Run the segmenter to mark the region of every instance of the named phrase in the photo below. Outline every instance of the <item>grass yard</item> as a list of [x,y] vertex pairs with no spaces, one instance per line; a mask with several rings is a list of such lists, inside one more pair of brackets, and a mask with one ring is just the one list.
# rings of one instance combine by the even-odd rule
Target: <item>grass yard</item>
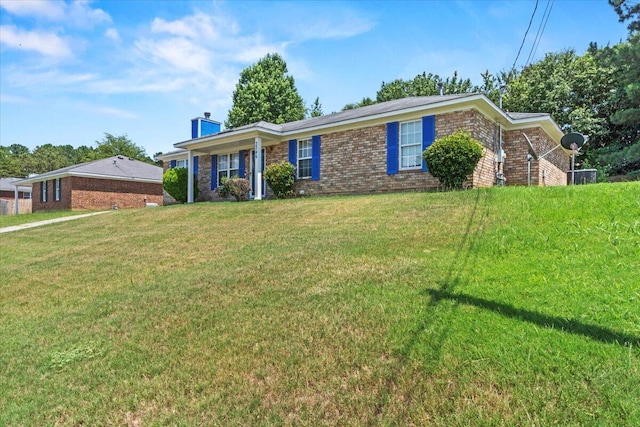
[[573,426],[640,426],[640,182],[555,188],[497,188],[451,193],[420,193],[236,203],[207,203],[117,212],[0,235],[0,426],[150,425],[298,425]]

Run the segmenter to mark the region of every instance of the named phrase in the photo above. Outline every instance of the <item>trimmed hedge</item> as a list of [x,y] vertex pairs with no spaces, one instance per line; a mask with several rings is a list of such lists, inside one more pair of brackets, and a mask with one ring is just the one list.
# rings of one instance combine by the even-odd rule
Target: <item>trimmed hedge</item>
[[423,152],[423,157],[431,174],[435,177],[443,184],[446,189],[459,189],[467,179],[473,172],[483,154],[483,148],[481,143],[477,140],[473,138],[469,132],[461,129],[452,134],[438,139]]
[[[185,168],[171,168],[166,171],[163,176],[163,187],[166,192],[179,202],[186,204],[187,200],[188,170]],[[197,181],[197,177],[194,173],[194,200],[198,198],[199,192]]]

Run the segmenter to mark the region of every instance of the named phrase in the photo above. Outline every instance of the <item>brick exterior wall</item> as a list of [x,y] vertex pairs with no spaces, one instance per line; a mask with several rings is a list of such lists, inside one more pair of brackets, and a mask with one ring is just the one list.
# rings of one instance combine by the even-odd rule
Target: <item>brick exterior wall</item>
[[[392,176],[387,174],[386,124],[351,130],[322,134],[321,144],[320,181],[297,180],[296,191],[302,190],[305,195],[351,194],[402,191],[414,191],[433,190],[440,187],[439,181],[430,174],[419,170],[400,171]],[[436,115],[436,139],[450,134],[461,128],[469,130],[474,138],[478,139],[483,145],[485,153],[468,185],[479,186],[492,186],[494,181],[493,148],[495,125],[476,110],[470,110]],[[268,147],[266,165],[288,159],[288,143],[284,142],[272,147]]]
[[[528,185],[527,164],[528,145],[523,135],[524,132],[530,139],[534,149],[538,155],[543,155],[556,146],[549,136],[539,127],[503,132],[503,148],[507,156],[504,165],[504,170],[507,185]],[[566,173],[570,166],[570,157],[559,147],[543,159],[531,161],[531,184],[536,186],[566,185]]]
[[497,125],[476,110],[472,110],[462,111],[444,114],[436,116],[436,139],[449,135],[460,129],[463,129],[471,132],[472,137],[480,141],[484,149],[484,153],[473,174],[472,179],[465,184],[465,186],[482,187],[494,186],[496,173],[495,162],[495,152],[494,148],[496,137]]
[[61,196],[60,201],[55,201],[54,180],[48,180],[48,195],[47,202],[41,202],[41,183],[33,183],[32,212],[63,210],[99,210],[112,209],[115,204],[120,208],[138,208],[145,207],[147,203],[156,203],[160,205],[163,203],[162,190],[162,184],[79,177],[63,177],[61,181]]

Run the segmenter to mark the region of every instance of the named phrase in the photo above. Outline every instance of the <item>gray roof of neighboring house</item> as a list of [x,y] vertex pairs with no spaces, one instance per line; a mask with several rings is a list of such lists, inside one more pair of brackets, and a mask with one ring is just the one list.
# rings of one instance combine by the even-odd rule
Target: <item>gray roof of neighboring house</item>
[[[15,183],[24,179],[25,178],[16,178],[12,177],[10,178],[0,178],[0,191],[15,191],[16,186]],[[18,191],[28,192],[32,191],[31,185],[18,185]]]
[[162,183],[163,168],[123,156],[115,156],[107,158],[93,161],[67,167],[48,172],[24,179],[19,182],[24,183],[33,183],[65,176],[81,176],[95,178],[124,180]]

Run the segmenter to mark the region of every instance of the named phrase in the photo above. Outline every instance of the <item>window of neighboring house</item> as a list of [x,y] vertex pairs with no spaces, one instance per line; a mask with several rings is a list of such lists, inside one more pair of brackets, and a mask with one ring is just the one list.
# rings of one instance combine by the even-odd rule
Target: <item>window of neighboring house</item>
[[312,174],[312,143],[311,139],[298,140],[297,153],[297,177],[302,179],[306,178],[310,178]]
[[230,178],[239,177],[239,153],[233,154],[225,154],[217,156],[217,161],[218,185],[221,185],[221,181],[223,177]]
[[400,154],[400,170],[422,168],[422,124],[420,120],[410,122],[400,123],[400,136],[399,140]]
[[32,193],[30,192],[23,192],[23,199],[32,199]]
[[56,201],[60,201],[61,199],[61,180],[62,179],[58,178],[54,180],[54,200]]
[[48,182],[46,181],[42,182],[41,183],[41,202],[47,202],[48,194]]
[[176,161],[176,168],[187,168],[188,166],[188,159],[182,159]]

